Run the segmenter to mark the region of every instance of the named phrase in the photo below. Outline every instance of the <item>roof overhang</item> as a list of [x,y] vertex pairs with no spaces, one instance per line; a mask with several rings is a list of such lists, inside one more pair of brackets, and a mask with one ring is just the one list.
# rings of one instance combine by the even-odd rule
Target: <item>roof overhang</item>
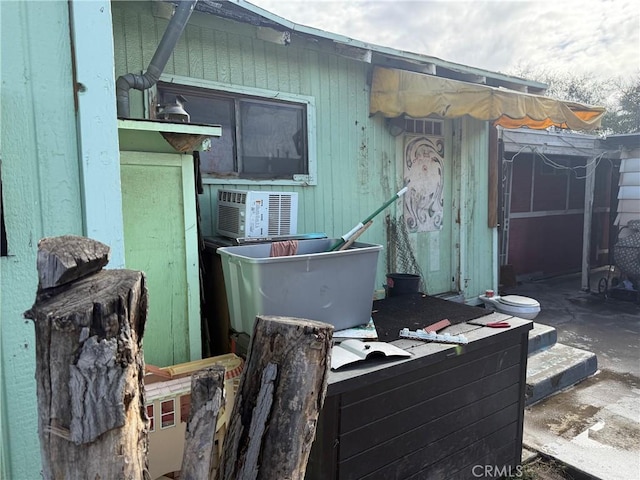
[[468,115],[479,120],[485,120],[509,129],[524,127],[536,129],[544,129],[553,126],[573,130],[590,131],[600,128],[601,122],[605,109],[601,107],[594,107],[506,89],[465,82],[402,70],[374,67],[370,103],[370,115],[381,114],[386,117],[391,118],[403,115],[418,118],[434,115],[444,118],[456,118]]
[[573,132],[558,129],[536,130],[527,128],[515,129],[504,129],[500,128],[498,134],[502,141],[504,152],[514,154],[522,152],[529,153],[536,153],[544,155],[554,155],[566,157],[594,157],[606,152],[600,146],[598,135]]
[[[355,60],[390,68],[396,68],[474,83],[507,88],[524,92],[542,94],[548,86],[543,83],[448,61],[435,57],[373,44],[308,26],[297,24],[243,0],[199,0],[194,9],[198,12],[255,26],[257,30],[257,37],[267,41],[271,41],[281,45],[295,45],[297,40],[305,39],[333,46],[335,54]],[[162,3],[176,3],[176,0],[162,0]]]
[[632,149],[640,149],[640,132],[636,133],[624,134],[619,134],[611,135],[601,141],[602,145],[606,148],[613,149],[621,148]]

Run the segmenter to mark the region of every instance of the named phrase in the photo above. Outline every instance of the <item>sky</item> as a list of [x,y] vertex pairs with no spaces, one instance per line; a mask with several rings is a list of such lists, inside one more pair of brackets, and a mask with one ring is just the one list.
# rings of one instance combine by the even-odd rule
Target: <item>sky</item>
[[593,76],[602,80],[620,77],[629,81],[640,73],[640,10],[633,1],[619,0],[497,0],[487,1],[423,0],[247,0],[253,4],[295,23],[317,28],[365,42],[435,57],[448,61],[495,72],[520,75],[524,68],[561,74],[566,73]]

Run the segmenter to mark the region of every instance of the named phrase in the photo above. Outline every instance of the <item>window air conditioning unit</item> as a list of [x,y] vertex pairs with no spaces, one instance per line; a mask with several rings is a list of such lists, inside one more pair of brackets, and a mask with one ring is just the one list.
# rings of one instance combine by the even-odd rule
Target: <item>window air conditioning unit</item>
[[293,235],[297,233],[298,194],[294,192],[247,191],[222,189],[218,191],[217,214],[217,234],[233,238],[267,238],[281,236]]

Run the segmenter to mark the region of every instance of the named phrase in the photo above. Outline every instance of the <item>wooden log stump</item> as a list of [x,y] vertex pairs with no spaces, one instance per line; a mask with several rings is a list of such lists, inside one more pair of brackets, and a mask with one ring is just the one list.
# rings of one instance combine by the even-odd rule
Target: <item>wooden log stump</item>
[[[148,439],[144,406],[142,337],[147,313],[147,294],[144,275],[140,272],[125,270],[105,270],[83,278],[49,293],[39,293],[33,307],[25,313],[25,317],[34,320],[36,333],[36,374],[38,405],[38,418],[43,474],[44,479],[140,479],[148,477],[147,468]],[[50,276],[42,271],[39,278]],[[65,252],[58,252],[61,258]]]
[[223,398],[225,375],[225,366],[213,366],[194,373],[191,380],[191,407],[185,437],[184,451],[181,472],[181,480],[212,480],[218,465],[218,456],[215,446],[215,438],[219,411],[223,405]]
[[217,478],[221,480],[243,480],[254,479],[273,480],[303,480],[312,443],[314,439],[318,415],[325,399],[330,360],[333,326],[322,322],[274,316],[258,316],[255,323],[247,361],[240,383],[223,449],[223,454]]
[[101,270],[108,263],[110,250],[108,246],[98,241],[78,236],[66,235],[41,239],[38,244],[37,265],[39,280],[39,290],[60,286]]

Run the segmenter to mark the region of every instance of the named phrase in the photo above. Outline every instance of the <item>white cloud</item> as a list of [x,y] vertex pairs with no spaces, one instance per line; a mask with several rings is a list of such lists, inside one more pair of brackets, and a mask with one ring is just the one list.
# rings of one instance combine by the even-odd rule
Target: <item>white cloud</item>
[[254,4],[291,21],[375,44],[436,57],[449,61],[492,71],[508,72],[520,65],[527,65],[550,71],[579,73],[604,78],[621,77],[628,78],[640,72],[640,11],[631,0],[544,1],[532,1],[501,0],[483,1],[335,0],[249,0]]

